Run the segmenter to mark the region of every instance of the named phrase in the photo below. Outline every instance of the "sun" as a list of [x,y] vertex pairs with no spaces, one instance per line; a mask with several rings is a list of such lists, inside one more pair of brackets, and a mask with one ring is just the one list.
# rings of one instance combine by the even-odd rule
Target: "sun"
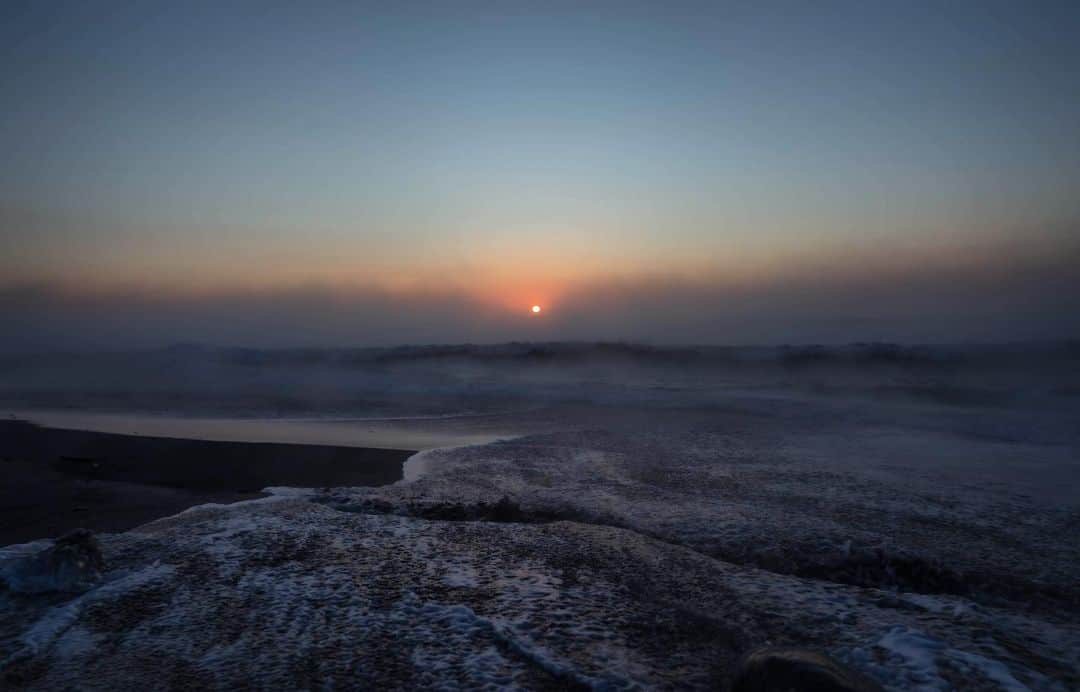
[[540,313],[541,311],[541,306],[539,305],[533,305],[531,308],[531,312],[535,314]]

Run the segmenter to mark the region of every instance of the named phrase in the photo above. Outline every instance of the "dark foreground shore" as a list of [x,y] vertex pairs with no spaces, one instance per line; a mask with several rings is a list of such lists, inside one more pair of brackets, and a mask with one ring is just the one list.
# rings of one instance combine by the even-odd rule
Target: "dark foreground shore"
[[413,451],[290,444],[225,442],[138,436],[45,428],[23,421],[0,421],[0,546],[55,536],[78,527],[110,532],[126,530],[196,505],[211,502],[223,503],[258,497],[262,488],[270,486],[322,487],[327,486],[375,486],[393,483],[402,477],[402,463]]

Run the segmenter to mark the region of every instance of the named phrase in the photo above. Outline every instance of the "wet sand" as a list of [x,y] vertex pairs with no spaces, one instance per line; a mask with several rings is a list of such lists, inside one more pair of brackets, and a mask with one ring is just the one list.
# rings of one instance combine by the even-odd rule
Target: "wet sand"
[[1,421],[0,426],[0,472],[5,480],[0,488],[0,545],[53,537],[80,526],[98,531],[123,531],[196,505],[211,502],[223,503],[258,497],[262,488],[270,486],[322,487],[329,486],[372,486],[393,483],[402,477],[402,463],[414,452],[407,450],[317,445],[215,441],[139,436],[41,427],[24,421]]

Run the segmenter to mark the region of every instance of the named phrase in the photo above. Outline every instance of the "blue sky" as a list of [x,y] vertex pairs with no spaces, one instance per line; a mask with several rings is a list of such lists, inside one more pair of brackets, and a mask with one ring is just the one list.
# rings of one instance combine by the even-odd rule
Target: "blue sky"
[[[471,306],[444,338],[468,337],[481,311],[484,324],[535,300],[578,310],[615,286],[706,285],[708,292],[755,289],[767,296],[825,273],[857,283],[880,271],[902,292],[901,276],[999,276],[1004,259],[1022,255],[1025,265],[1077,257],[1080,168],[1080,7],[1075,3],[407,3],[28,3],[5,3],[0,28],[0,85],[7,97],[0,115],[0,243],[0,290],[15,295],[32,285],[77,314],[69,295],[92,290],[122,303],[147,294],[212,301],[317,288],[404,305],[431,296]],[[559,309],[547,313],[552,337],[590,334],[558,325]],[[643,338],[664,336],[643,322],[619,327]],[[697,292],[694,314],[721,308]],[[982,282],[980,290],[993,299],[996,282]],[[526,327],[510,322],[492,338]],[[205,327],[196,314],[182,324]]]

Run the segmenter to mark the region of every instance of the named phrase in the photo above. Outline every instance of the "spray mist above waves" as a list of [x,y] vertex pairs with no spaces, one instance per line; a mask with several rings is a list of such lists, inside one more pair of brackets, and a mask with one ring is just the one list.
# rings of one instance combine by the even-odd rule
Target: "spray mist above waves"
[[846,346],[722,347],[673,348],[621,343],[524,343],[348,349],[239,349],[184,345],[145,351],[9,355],[0,357],[0,401],[13,408],[70,408],[88,410],[156,412],[189,415],[271,416],[431,416],[524,410],[538,405],[565,404],[698,407],[722,404],[735,396],[794,396],[865,397],[917,404],[975,407],[1071,408],[1080,402],[1080,345],[1073,342],[1004,346],[903,346],[892,344],[858,344]]

